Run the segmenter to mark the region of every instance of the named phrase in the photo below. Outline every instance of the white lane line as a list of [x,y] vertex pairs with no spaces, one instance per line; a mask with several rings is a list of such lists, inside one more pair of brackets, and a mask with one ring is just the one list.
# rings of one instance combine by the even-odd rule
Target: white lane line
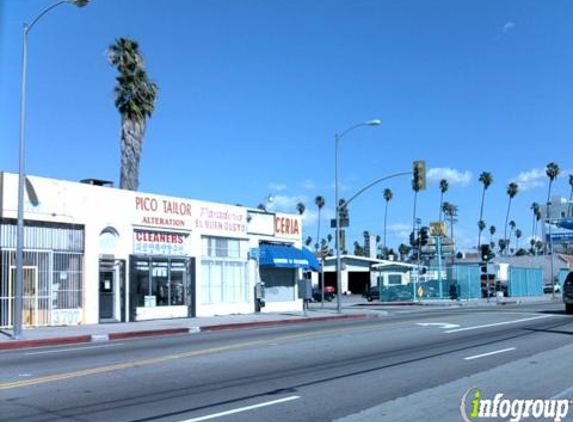
[[472,356],[463,359],[467,361],[494,355],[511,351],[516,350],[515,346],[510,348],[508,348],[490,352]]
[[285,398],[253,405],[241,408],[234,409],[223,412],[186,420],[181,422],[197,422],[216,418],[229,415],[269,406],[286,402],[294,400],[300,399],[300,396],[291,396]]
[[424,327],[438,327],[444,329],[452,329],[460,327],[461,326],[457,324],[438,322],[426,322],[424,323],[416,323],[416,325]]
[[119,346],[125,344],[123,343],[114,343],[112,344],[101,345],[95,346],[89,346],[83,347],[69,348],[54,350],[31,352],[24,353],[26,354],[24,355],[35,355],[55,353],[60,353],[72,351],[78,351],[90,349],[94,349],[108,347],[114,347]]
[[535,320],[540,319],[553,317],[553,315],[542,315],[537,317],[526,318],[515,320],[496,323],[482,325],[469,327],[460,328],[444,331],[444,333],[453,333],[473,330],[498,326],[513,324]]
[[550,398],[551,400],[555,400],[567,397],[572,395],[573,393],[573,386],[555,395]]

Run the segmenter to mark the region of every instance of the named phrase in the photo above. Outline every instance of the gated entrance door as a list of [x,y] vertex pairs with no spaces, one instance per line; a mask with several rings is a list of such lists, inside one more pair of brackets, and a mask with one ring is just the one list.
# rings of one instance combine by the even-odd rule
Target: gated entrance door
[[[23,266],[23,284],[22,297],[23,301],[22,318],[22,324],[27,327],[38,326],[41,321],[39,320],[38,297],[38,268],[35,266]],[[15,296],[16,267],[12,267],[10,284],[9,282],[8,297],[14,298],[11,302],[10,318],[7,325],[13,325],[14,321],[14,306],[13,301]]]
[[115,320],[114,309],[115,302],[116,278],[114,268],[100,268],[99,277],[99,318],[102,322]]

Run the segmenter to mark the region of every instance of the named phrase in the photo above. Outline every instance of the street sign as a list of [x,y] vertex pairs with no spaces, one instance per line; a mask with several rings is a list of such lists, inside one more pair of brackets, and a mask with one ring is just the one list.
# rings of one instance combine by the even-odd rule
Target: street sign
[[249,251],[249,258],[252,259],[258,260],[260,257],[260,252],[259,248],[250,248]]
[[446,226],[444,222],[438,221],[440,222],[430,222],[430,235],[434,237],[441,236],[445,236],[446,234]]
[[[349,227],[349,219],[347,218],[341,218],[340,221],[340,227],[342,228]],[[331,228],[336,228],[336,219],[331,219]]]
[[[552,233],[551,236],[551,242],[555,243],[564,242],[573,242],[573,232],[569,233]],[[549,242],[550,240],[549,234],[546,234],[546,241]]]

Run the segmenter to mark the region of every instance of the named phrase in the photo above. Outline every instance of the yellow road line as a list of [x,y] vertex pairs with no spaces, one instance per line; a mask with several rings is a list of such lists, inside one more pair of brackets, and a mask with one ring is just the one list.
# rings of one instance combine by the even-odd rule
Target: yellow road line
[[[76,378],[143,366],[152,365],[175,360],[229,351],[252,346],[261,345],[266,345],[278,341],[290,340],[325,334],[339,334],[351,331],[368,331],[377,330],[391,326],[412,325],[416,323],[415,321],[400,321],[393,323],[387,323],[385,324],[376,324],[370,327],[351,327],[311,331],[306,333],[294,334],[278,336],[270,339],[252,341],[188,352],[116,364],[103,366],[87,369],[32,379],[4,383],[0,383],[0,390],[5,390],[37,385],[63,380]],[[425,321],[431,320],[426,317]]]

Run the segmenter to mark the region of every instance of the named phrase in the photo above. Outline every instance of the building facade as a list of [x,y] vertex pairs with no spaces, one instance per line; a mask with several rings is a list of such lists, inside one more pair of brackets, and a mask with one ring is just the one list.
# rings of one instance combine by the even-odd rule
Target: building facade
[[[302,221],[299,215],[262,212],[244,207],[116,189],[112,187],[27,176],[25,190],[25,207],[23,282],[24,326],[36,326],[97,323],[246,313],[302,310],[302,301],[297,298],[296,281],[309,264],[305,259],[260,262],[261,252],[272,246],[283,246],[288,254],[301,253]],[[15,261],[18,175],[0,172],[0,327],[10,327],[13,320],[16,265]],[[264,297],[257,301],[256,292]]]

